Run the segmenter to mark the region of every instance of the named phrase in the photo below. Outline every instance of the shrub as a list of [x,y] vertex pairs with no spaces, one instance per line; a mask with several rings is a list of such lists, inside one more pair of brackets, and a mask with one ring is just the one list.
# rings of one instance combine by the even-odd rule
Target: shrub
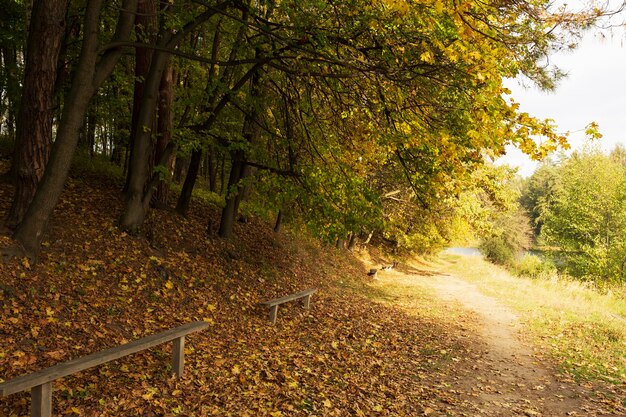
[[515,250],[510,246],[502,236],[491,236],[491,237],[484,239],[479,246],[479,249],[486,259],[493,263],[501,265],[510,265],[514,260],[516,255]]
[[517,260],[513,266],[513,271],[519,276],[534,278],[551,274],[556,272],[556,267],[551,261],[532,254],[525,254]]

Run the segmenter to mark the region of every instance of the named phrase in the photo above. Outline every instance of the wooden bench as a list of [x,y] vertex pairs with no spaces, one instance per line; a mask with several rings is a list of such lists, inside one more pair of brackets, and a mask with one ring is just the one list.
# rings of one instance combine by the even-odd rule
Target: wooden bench
[[311,295],[318,290],[315,288],[311,288],[303,291],[275,299],[260,303],[270,308],[270,319],[273,325],[276,323],[278,307],[281,304],[298,299],[303,298],[303,305],[305,309],[309,309],[310,305],[310,301]]
[[208,323],[200,321],[190,323],[156,334],[145,337],[131,342],[52,366],[28,375],[18,377],[0,384],[0,396],[5,396],[26,390],[31,388],[31,417],[50,417],[52,413],[52,382],[58,379],[104,363],[112,361],[128,355],[148,349],[166,342],[173,341],[173,354],[172,363],[173,371],[178,378],[182,377],[184,364],[184,339],[187,334],[208,328]]

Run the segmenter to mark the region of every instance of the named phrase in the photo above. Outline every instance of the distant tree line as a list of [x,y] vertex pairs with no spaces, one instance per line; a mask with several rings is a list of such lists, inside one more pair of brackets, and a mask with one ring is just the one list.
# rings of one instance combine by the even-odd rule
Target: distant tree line
[[595,147],[589,147],[566,156],[558,157],[544,163],[526,182],[521,201],[530,214],[538,242],[554,255],[556,264],[573,276],[605,282],[626,282],[626,148],[619,146],[607,155]]

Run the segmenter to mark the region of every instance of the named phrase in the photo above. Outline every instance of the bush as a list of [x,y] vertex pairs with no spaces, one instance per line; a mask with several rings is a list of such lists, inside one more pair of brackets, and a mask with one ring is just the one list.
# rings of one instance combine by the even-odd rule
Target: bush
[[516,261],[513,267],[513,271],[519,276],[534,278],[551,274],[556,272],[556,267],[551,261],[532,254],[525,254],[517,261]]
[[505,241],[502,236],[492,236],[480,242],[482,243],[478,246],[480,251],[486,259],[495,264],[504,265],[508,265],[512,264],[516,256],[515,250]]

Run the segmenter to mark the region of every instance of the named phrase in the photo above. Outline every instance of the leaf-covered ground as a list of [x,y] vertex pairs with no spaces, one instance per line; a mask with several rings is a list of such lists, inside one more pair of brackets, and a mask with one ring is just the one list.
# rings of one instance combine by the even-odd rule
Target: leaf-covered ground
[[[123,204],[118,188],[85,178],[72,178],[55,213],[40,261],[33,265],[25,259],[10,259],[0,265],[0,378],[5,380],[198,319],[211,323],[208,330],[190,335],[187,340],[185,377],[179,381],[171,376],[169,344],[58,380],[54,386],[54,410],[56,415],[110,416],[356,416],[477,415],[470,388],[461,383],[483,353],[481,344],[467,333],[466,323],[413,313],[385,302],[371,300],[387,296],[368,285],[367,268],[350,255],[289,234],[274,234],[268,224],[253,217],[250,223],[236,225],[235,237],[230,243],[204,234],[208,220],[217,223],[217,210],[195,203],[188,219],[166,211],[154,211],[148,222],[146,238],[136,238],[120,232],[114,224]],[[269,323],[267,311],[257,303],[313,286],[320,288],[307,312],[296,303],[281,306],[276,327]],[[24,416],[29,414],[30,394],[21,393],[0,399],[0,416]],[[4,184],[0,188],[1,213],[7,212],[11,189]],[[12,241],[4,236],[1,246],[9,247]]]
[[[439,374],[448,371],[451,350],[464,349],[449,329],[408,316],[399,310],[375,303],[350,289],[366,278],[363,267],[349,256],[285,234],[275,235],[267,224],[258,220],[236,226],[235,237],[230,243],[204,235],[208,218],[217,221],[217,210],[195,204],[187,220],[165,211],[155,211],[149,221],[146,239],[127,236],[114,226],[121,209],[121,197],[116,187],[76,178],[71,180],[52,221],[40,262],[31,265],[26,259],[12,259],[0,265],[0,375],[4,380],[198,319],[211,323],[209,330],[191,335],[187,340],[186,375],[181,381],[170,378],[170,346],[166,345],[55,382],[54,413],[101,416],[202,415],[413,415],[444,409],[454,403],[454,395],[444,392]],[[312,309],[307,312],[294,303],[280,308],[277,326],[272,326],[259,302],[313,286],[321,288],[312,300]],[[29,393],[21,393],[0,399],[0,416],[28,415]],[[0,202],[5,212],[10,202],[10,187],[0,187]],[[5,236],[1,244],[8,247],[12,243]]]

